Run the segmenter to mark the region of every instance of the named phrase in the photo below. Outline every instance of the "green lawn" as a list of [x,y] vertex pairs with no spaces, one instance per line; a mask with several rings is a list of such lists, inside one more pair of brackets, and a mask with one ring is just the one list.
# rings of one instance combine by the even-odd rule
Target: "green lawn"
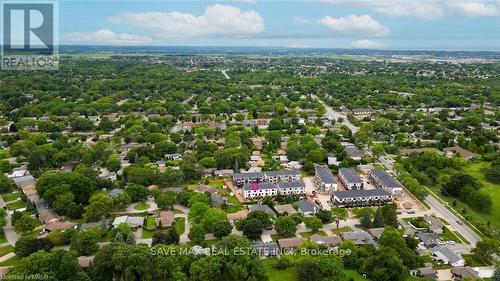
[[138,203],[138,204],[134,206],[134,209],[139,211],[143,211],[148,209],[150,205],[146,203]]
[[7,242],[7,240],[4,234],[0,235],[0,244]]
[[297,237],[295,235],[287,236],[283,236],[279,234],[272,234],[270,235],[272,240],[275,242],[277,242],[278,239],[287,238]]
[[[500,185],[491,183],[485,179],[483,172],[488,168],[489,168],[490,162],[478,161],[467,165],[463,171],[469,174],[478,180],[483,186],[480,191],[490,194],[492,201],[492,208],[489,214],[487,214],[475,211],[463,202],[456,198],[452,197],[446,197],[440,193],[441,186],[429,186],[428,188],[432,190],[438,197],[447,202],[449,207],[455,209],[456,211],[464,216],[468,216],[472,219],[468,221],[477,221],[486,224],[490,221],[490,227],[500,232]],[[464,208],[468,211],[465,215],[461,212]],[[457,205],[453,206],[452,204],[456,199]]]
[[0,257],[5,255],[9,253],[14,251],[14,247],[10,245],[2,247],[0,249]]
[[239,211],[243,209],[243,207],[241,203],[239,202],[235,196],[227,196],[228,202],[230,204],[232,204],[232,206],[227,208],[225,211],[227,212],[225,213],[234,213]]
[[19,264],[22,258],[19,256],[15,256],[3,262],[0,262],[0,266],[15,266]]
[[274,268],[270,268],[268,271],[269,281],[294,281],[298,280],[297,272],[296,271],[295,267],[291,267],[283,270],[279,270]]
[[320,231],[313,232],[311,231],[298,233],[304,238],[310,238],[313,234],[317,234],[321,236],[327,236],[327,235],[324,231],[320,230]]
[[440,235],[440,239],[443,241],[454,241],[458,243],[462,242],[461,241],[455,234],[455,233],[451,231],[446,227],[444,227],[444,229],[443,234]]
[[176,218],[175,224],[174,225],[176,229],[178,234],[181,235],[185,232],[185,218],[183,218],[179,217],[181,218]]
[[141,238],[144,239],[148,239],[153,237],[154,231],[143,229],[142,231]]
[[7,202],[11,201],[16,200],[16,199],[21,197],[21,193],[19,192],[15,193],[10,193],[2,195],[2,199],[3,198],[5,202]]
[[26,207],[26,202],[20,201],[15,201],[15,202],[8,204],[7,203],[7,208],[11,210],[15,210]]
[[350,227],[346,226],[347,227],[343,227],[337,228],[329,229],[331,232],[338,235],[345,232],[350,232],[354,230]]
[[149,217],[149,216],[146,218],[145,229],[150,230],[155,230],[156,228],[156,219],[153,217]]
[[490,265],[481,260],[477,259],[475,255],[469,254],[462,254],[462,256],[465,261],[466,265],[473,267],[479,267],[488,266]]
[[185,213],[181,210],[179,209],[175,209],[175,207],[173,211],[175,215],[176,214],[183,214]]

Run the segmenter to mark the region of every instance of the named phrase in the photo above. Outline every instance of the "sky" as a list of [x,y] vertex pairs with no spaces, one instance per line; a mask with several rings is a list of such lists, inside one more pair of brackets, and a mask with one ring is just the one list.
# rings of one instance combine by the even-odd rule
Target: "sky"
[[359,0],[287,1],[281,0],[208,1],[162,0],[153,1],[135,0],[108,1],[104,0],[59,0],[59,36],[61,44],[147,45],[170,46],[245,46],[307,48],[353,48],[431,50],[500,50],[500,0]]

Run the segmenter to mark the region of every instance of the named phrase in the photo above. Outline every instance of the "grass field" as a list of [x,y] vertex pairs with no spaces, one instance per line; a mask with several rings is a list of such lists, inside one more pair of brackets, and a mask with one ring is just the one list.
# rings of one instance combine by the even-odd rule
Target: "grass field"
[[2,247],[0,249],[0,257],[5,255],[9,253],[14,251],[14,247],[10,245]]
[[[470,164],[465,167],[464,171],[478,180],[483,186],[480,191],[490,194],[492,201],[492,210],[487,214],[475,211],[463,202],[458,199],[451,197],[446,197],[440,193],[441,186],[429,186],[430,189],[439,197],[443,200],[448,203],[448,205],[454,209],[459,213],[463,215],[462,210],[465,208],[468,212],[464,215],[470,216],[472,220],[486,224],[490,221],[490,226],[500,232],[500,185],[491,183],[484,178],[484,171],[490,166],[490,162],[478,161]],[[451,205],[455,199],[457,203],[456,206]]]
[[185,232],[185,218],[177,218],[175,222],[175,227],[177,231],[178,234],[181,235]]
[[329,229],[332,233],[337,234],[337,235],[342,233],[347,232],[353,231],[354,230],[350,227],[346,226],[347,227],[343,227],[337,228]]
[[20,256],[15,256],[3,262],[0,262],[0,266],[15,266],[19,264],[22,259]]
[[278,234],[272,234],[270,235],[272,240],[275,242],[277,242],[278,239],[287,238],[297,237],[294,235],[289,236],[285,236]]
[[15,202],[8,204],[7,203],[7,208],[11,210],[15,210],[20,209],[26,207],[26,202],[20,201],[15,201]]
[[21,197],[21,193],[17,192],[18,193],[10,193],[2,195],[2,199],[3,198],[5,202],[9,202]]
[[304,238],[310,238],[313,234],[317,234],[321,236],[327,236],[327,235],[324,231],[320,230],[320,231],[313,232],[311,231],[298,233]]
[[138,204],[134,206],[134,209],[139,211],[143,211],[148,209],[150,205],[146,203],[138,203]]

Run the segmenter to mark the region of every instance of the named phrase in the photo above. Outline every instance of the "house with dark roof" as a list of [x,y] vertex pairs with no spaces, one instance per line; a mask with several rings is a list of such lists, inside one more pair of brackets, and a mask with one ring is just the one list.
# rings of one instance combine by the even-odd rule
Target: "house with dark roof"
[[348,145],[343,147],[344,149],[344,150],[350,159],[358,161],[361,160],[365,155],[365,153],[354,145]]
[[360,231],[347,232],[341,233],[342,240],[347,241],[345,240],[353,241],[355,245],[376,245],[374,240],[370,234],[369,234],[365,231],[360,230]]
[[292,204],[285,204],[281,205],[275,205],[274,207],[278,214],[287,214],[289,215],[298,213],[298,211],[294,208]]
[[440,237],[439,235],[435,233],[419,232],[418,232],[416,236],[427,248],[430,248],[438,245],[438,244]]
[[319,166],[315,168],[315,176],[314,181],[316,185],[316,188],[321,191],[336,191],[338,187],[338,183],[335,177],[329,168],[324,166]]
[[112,198],[120,195],[125,192],[123,189],[116,188],[114,189],[113,189],[109,192],[107,196],[110,198]]
[[294,237],[292,238],[288,238],[278,239],[278,244],[281,252],[284,253],[295,250],[306,240],[303,238],[298,237]]
[[436,261],[456,267],[464,266],[465,262],[461,255],[451,250],[447,247],[443,246],[437,246],[430,249]]
[[322,236],[317,234],[313,234],[309,239],[319,245],[323,245],[327,247],[328,248],[332,248],[337,246],[342,242],[342,238],[341,237],[336,235],[330,236]]
[[354,169],[350,168],[340,168],[339,171],[339,176],[346,189],[363,189],[364,186],[363,181],[360,176],[356,173]]
[[392,194],[393,196],[398,197],[396,196],[401,196],[403,192],[403,186],[395,179],[388,173],[384,170],[378,169],[374,169],[370,171],[370,176],[373,181],[378,188],[381,188]]
[[274,216],[276,215],[274,211],[268,206],[263,204],[254,204],[252,205],[247,205],[249,212],[256,211],[262,211],[272,216]]
[[297,210],[302,214],[305,216],[315,215],[319,210],[319,206],[307,199],[301,199],[295,203],[297,206]]
[[280,250],[278,244],[274,242],[268,242],[256,241],[255,243],[254,241],[254,246],[260,256],[265,257],[275,257],[280,255]]
[[367,190],[363,189],[354,189],[350,190],[346,190],[333,192],[331,196],[331,202],[340,207],[350,207],[373,206],[380,206],[392,201],[392,195],[386,191],[381,189],[371,189]]

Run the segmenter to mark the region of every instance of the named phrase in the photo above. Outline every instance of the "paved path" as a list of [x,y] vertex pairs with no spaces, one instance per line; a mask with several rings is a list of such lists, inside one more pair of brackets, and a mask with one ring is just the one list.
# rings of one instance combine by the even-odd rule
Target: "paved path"
[[227,80],[231,79],[229,75],[227,74],[227,70],[223,70],[221,71],[223,75],[224,75]]
[[184,233],[180,235],[179,242],[180,243],[186,243],[190,241],[190,240],[188,237],[188,236],[190,229],[190,223],[188,217],[189,212],[189,208],[183,205],[177,204],[176,205],[175,203],[174,208],[180,210],[185,213],[183,214],[176,214],[175,217],[179,217],[180,216],[185,218],[185,229]]
[[10,245],[15,246],[15,245],[17,241],[20,237],[20,235],[15,232],[14,228],[11,223],[11,216],[10,212],[7,212],[6,219],[6,225],[4,228],[5,236],[7,240]]
[[0,258],[0,262],[3,262],[10,259],[11,258],[15,257],[16,255],[15,253],[11,252],[9,253],[8,253],[5,255],[1,257]]
[[359,127],[357,127],[348,120],[347,116],[342,113],[335,110],[330,106],[320,99],[315,95],[311,95],[314,99],[318,100],[321,104],[323,104],[326,110],[325,116],[326,115],[330,117],[332,117],[337,122],[338,118],[342,118],[343,120],[342,124],[345,125],[351,130],[352,134],[355,134],[359,129]]

